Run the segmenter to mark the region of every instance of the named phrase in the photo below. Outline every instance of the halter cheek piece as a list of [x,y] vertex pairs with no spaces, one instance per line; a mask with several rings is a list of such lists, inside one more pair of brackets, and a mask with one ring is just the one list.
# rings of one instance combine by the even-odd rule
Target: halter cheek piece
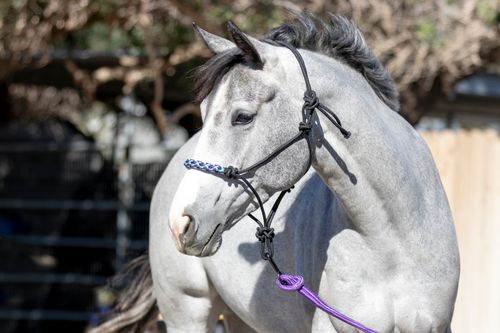
[[309,151],[308,171],[312,162],[312,145],[310,137],[310,132],[312,128],[312,119],[316,110],[320,111],[341,133],[347,140],[352,133],[343,128],[340,120],[334,112],[322,104],[311,87],[305,64],[302,57],[295,47],[287,43],[279,41],[272,42],[287,48],[293,53],[298,62],[305,81],[306,88],[302,110],[302,120],[299,124],[299,133],[274,150],[271,154],[250,166],[241,170],[232,166],[223,166],[191,159],[185,160],[184,165],[187,169],[192,169],[209,173],[230,180],[242,181],[255,197],[262,215],[262,222],[252,214],[248,214],[258,225],[255,235],[260,243],[260,252],[262,259],[267,260],[278,275],[276,283],[279,288],[286,291],[297,291],[305,297],[313,304],[327,313],[366,333],[377,333],[336,310],[325,303],[315,294],[306,287],[301,276],[295,276],[282,273],[273,259],[274,252],[273,241],[275,234],[271,224],[278,208],[285,194],[291,191],[292,187],[281,192],[267,215],[264,209],[262,200],[256,190],[247,179],[247,175],[271,161],[289,147],[300,140],[306,139]]

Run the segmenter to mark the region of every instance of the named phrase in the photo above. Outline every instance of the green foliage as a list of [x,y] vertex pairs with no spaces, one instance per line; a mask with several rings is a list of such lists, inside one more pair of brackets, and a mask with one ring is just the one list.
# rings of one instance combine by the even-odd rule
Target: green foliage
[[104,16],[104,15],[108,15],[113,13],[117,11],[122,5],[123,7],[123,1],[117,0],[105,0],[107,1],[99,0],[92,0],[88,3],[96,8],[97,12]]
[[176,46],[189,44],[191,42],[195,39],[193,30],[191,26],[185,26],[178,23],[177,21],[171,19],[159,22],[151,27],[151,33],[154,37],[154,44],[156,47],[165,48],[172,50],[178,47]]
[[0,0],[0,20],[7,19],[6,15],[8,15],[14,12],[19,12],[26,8],[30,8],[29,16],[34,15],[40,15],[47,6],[51,0]]
[[[84,49],[98,51],[111,51],[123,49],[133,49],[140,53],[144,53],[145,45],[145,31],[139,26],[134,27],[128,31],[118,28],[113,27],[104,22],[96,22],[74,33],[75,47],[79,49]],[[154,42],[155,48],[168,50],[172,50],[179,45],[185,44],[193,40],[192,32],[183,27],[179,27],[175,22],[170,22],[164,25],[155,25],[151,27],[149,32],[154,36]]]
[[260,33],[267,31],[283,22],[284,18],[284,9],[266,2],[260,2],[246,8],[239,9],[231,5],[216,5],[208,7],[204,16],[207,20],[216,24],[222,24],[230,20],[235,21],[240,28],[246,32],[253,33]]
[[229,6],[227,5],[221,5],[217,6],[210,6],[207,10],[205,16],[207,20],[216,23],[228,21],[228,20],[233,19],[233,17],[235,13],[233,9]]
[[27,4],[28,0],[13,0],[11,3],[12,7],[16,10],[20,10],[22,8]]
[[134,44],[128,33],[120,29],[114,28],[103,22],[96,22],[74,33],[75,42],[77,49],[83,49],[103,51],[107,51],[126,48],[136,47],[140,45],[134,45]]
[[433,45],[437,45],[442,44],[443,40],[442,35],[441,35],[435,22],[427,19],[417,21],[416,28],[416,35],[419,40],[426,43]]
[[408,6],[412,6],[416,4],[417,4],[418,0],[402,0],[403,3]]
[[495,8],[492,3],[489,2],[484,0],[478,0],[476,3],[476,10],[479,17],[480,17],[485,21],[490,24],[495,24],[500,14]]
[[259,32],[268,31],[272,28],[277,26],[281,24],[285,19],[283,10],[279,8],[268,6],[258,9],[258,14],[246,16],[245,19],[240,22],[238,22],[241,28],[245,31],[254,32],[252,31]]

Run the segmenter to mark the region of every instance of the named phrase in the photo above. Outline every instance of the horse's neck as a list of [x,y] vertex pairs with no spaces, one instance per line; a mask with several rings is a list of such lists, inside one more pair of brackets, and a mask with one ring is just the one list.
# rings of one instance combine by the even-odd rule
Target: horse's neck
[[[320,116],[321,134],[317,129],[315,136],[315,168],[328,186],[335,194],[355,228],[363,235],[387,237],[387,233],[393,231],[400,235],[406,235],[410,231],[421,227],[422,223],[449,216],[446,199],[430,153],[418,134],[393,111],[386,108],[381,101],[351,101],[347,103],[332,99],[323,103],[331,106],[349,105],[352,109],[338,113],[345,127],[353,133],[350,139],[344,139],[335,127],[327,120]],[[377,98],[370,90],[366,99]],[[431,209],[433,204],[437,205],[437,209]]]

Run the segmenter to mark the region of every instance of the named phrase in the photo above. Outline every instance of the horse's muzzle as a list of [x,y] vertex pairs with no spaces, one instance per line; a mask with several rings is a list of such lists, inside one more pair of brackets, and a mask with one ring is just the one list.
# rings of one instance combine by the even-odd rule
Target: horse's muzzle
[[171,234],[175,241],[176,247],[179,252],[189,255],[197,256],[201,257],[213,255],[219,248],[221,241],[222,224],[217,225],[207,240],[202,240],[197,238],[197,228],[195,219],[188,215],[184,215],[182,216],[171,220],[170,225]]

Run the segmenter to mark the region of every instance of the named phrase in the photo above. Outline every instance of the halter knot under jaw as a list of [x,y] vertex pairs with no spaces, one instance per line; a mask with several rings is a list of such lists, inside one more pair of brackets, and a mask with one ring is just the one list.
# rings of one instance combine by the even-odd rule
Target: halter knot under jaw
[[257,230],[255,234],[256,238],[261,242],[265,242],[267,239],[271,241],[272,241],[275,235],[274,230],[274,228],[266,227],[257,227]]

